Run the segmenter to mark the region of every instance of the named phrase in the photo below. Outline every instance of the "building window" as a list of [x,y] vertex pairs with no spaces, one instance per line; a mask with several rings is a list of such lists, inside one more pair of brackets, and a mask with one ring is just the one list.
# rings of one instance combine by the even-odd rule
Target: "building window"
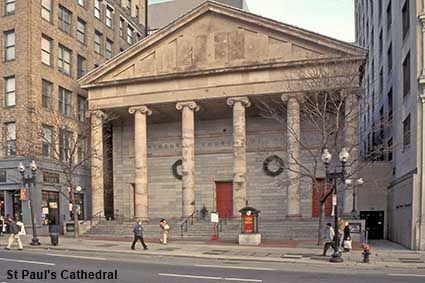
[[405,148],[410,145],[411,139],[410,134],[411,136],[410,113],[405,120],[403,122],[403,149],[407,149]]
[[5,60],[7,61],[14,60],[16,55],[15,42],[15,31],[13,30],[9,31],[6,31],[4,34],[4,38],[5,44],[4,42],[5,50]]
[[119,29],[119,33],[120,37],[124,38],[124,27],[125,21],[124,19],[120,17]]
[[71,34],[72,17],[72,13],[69,10],[62,6],[59,6],[58,15],[58,21],[59,29],[65,32],[66,33]]
[[131,10],[131,0],[126,0],[126,7],[130,13]]
[[379,85],[380,95],[383,96],[384,94],[384,81],[383,68],[381,68],[379,75],[379,80],[380,78]]
[[59,113],[64,115],[67,116],[71,116],[71,101],[72,93],[71,91],[61,87],[59,87],[59,97],[58,101],[59,105]]
[[387,28],[389,29],[392,23],[392,5],[391,0],[388,3],[386,11],[387,19]]
[[107,6],[106,11],[106,18],[105,20],[106,26],[110,27],[108,28],[113,28],[113,8],[109,6]]
[[50,22],[51,22],[52,6],[52,0],[41,0],[41,17],[46,20]]
[[390,44],[387,51],[387,69],[389,75],[392,69],[392,44]]
[[94,49],[96,53],[101,54],[102,52],[102,34],[100,32],[96,31],[95,32],[94,45]]
[[127,43],[129,44],[133,44],[133,34],[134,30],[129,24],[127,27]]
[[59,45],[58,54],[58,67],[60,71],[67,75],[71,75],[71,50],[61,45]]
[[87,1],[86,3],[87,0],[78,0],[78,4],[83,7],[85,8],[87,4]]
[[5,124],[6,128],[6,155],[9,156],[15,156],[17,152],[16,135],[16,123],[14,122],[10,122]]
[[111,40],[107,39],[106,38],[105,51],[105,55],[107,59],[108,59],[112,58],[112,50],[113,42]]
[[[7,178],[7,174],[6,172],[8,171],[4,170],[1,170],[0,173],[0,183],[2,183],[6,182]],[[4,211],[1,211],[3,216],[4,212]],[[2,208],[1,205],[0,208]]]
[[388,161],[392,161],[393,157],[393,149],[392,151],[393,144],[393,140],[394,139],[390,138],[387,143],[388,151]]
[[138,6],[136,6],[136,19],[139,20],[140,14],[140,10]]
[[46,157],[50,157],[52,156],[53,142],[53,128],[50,126],[46,125],[42,125],[42,155]]
[[378,45],[379,43],[379,56],[383,55],[382,54],[383,46],[383,34],[382,29],[379,34]]
[[402,25],[403,39],[405,38],[408,33],[410,25],[410,20],[409,1],[411,0],[406,0],[404,6],[403,4],[402,13]]
[[16,105],[16,81],[15,76],[13,76],[5,78],[5,106],[8,107]]
[[78,157],[78,162],[84,162],[86,157],[87,147],[87,139],[79,135],[78,138],[78,153],[77,151]]
[[71,150],[72,136],[72,132],[65,130],[61,129],[63,130],[60,130],[59,139],[59,149],[60,159],[63,161],[68,161],[71,156],[70,157]]
[[388,112],[388,123],[389,123],[388,127],[392,127],[393,109],[393,100],[392,102],[393,97],[392,92],[392,87],[387,94]]
[[408,95],[410,91],[410,51],[405,58],[403,62],[402,70],[403,74],[403,95],[404,97]]
[[80,96],[78,96],[77,99],[78,108],[77,117],[78,121],[83,122],[85,121],[85,114],[87,110],[87,101],[84,97]]
[[51,66],[52,61],[51,57],[52,51],[52,39],[49,38],[43,35],[42,38],[41,47],[42,45],[41,54],[41,59],[42,63],[47,64],[45,65]]
[[77,40],[84,44],[86,43],[86,22],[83,20],[79,18],[77,20]]
[[52,108],[52,99],[53,87],[53,83],[43,79],[42,82],[42,107],[46,109],[51,110]]
[[94,14],[97,19],[101,19],[102,0],[95,0],[94,3]]
[[81,78],[83,76],[87,73],[87,59],[80,55],[77,55],[77,79]]
[[5,15],[10,15],[15,14],[16,5],[16,1],[14,0],[5,0]]

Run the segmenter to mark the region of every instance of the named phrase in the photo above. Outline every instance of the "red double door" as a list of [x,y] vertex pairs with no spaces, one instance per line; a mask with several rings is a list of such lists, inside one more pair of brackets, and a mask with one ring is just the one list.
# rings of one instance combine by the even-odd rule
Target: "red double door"
[[228,218],[232,217],[233,213],[233,186],[232,182],[216,182],[216,207],[220,218]]
[[[322,179],[317,179],[315,184],[312,189],[312,217],[319,217],[320,215],[320,205],[319,201],[322,196],[326,193],[330,192],[332,189],[332,184],[328,183],[327,189],[325,193],[324,186],[324,180]],[[331,216],[332,210],[332,195],[331,195],[326,199],[325,206],[325,216],[328,216],[327,217]]]

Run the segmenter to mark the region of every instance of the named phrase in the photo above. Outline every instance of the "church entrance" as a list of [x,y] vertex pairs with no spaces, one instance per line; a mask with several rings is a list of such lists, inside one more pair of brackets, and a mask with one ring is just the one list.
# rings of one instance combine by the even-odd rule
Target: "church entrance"
[[230,218],[233,214],[233,186],[232,182],[216,182],[216,207],[220,218]]

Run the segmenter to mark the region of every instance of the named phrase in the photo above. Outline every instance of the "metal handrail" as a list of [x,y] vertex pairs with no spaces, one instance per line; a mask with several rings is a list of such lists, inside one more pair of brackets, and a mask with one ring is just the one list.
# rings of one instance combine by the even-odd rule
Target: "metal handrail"
[[187,217],[182,221],[180,225],[181,237],[185,234],[183,233],[188,231],[187,228],[187,224],[190,218],[191,222],[191,225],[195,224],[194,223],[194,216],[196,213],[196,220],[199,220],[199,211],[197,210],[195,210],[191,215]]
[[90,221],[90,227],[94,226],[93,225],[93,218],[98,217],[99,217],[99,223],[102,217],[102,212],[103,214],[104,210],[101,210],[99,211],[98,212],[87,219],[81,222],[81,224],[83,224],[87,222],[88,221]]

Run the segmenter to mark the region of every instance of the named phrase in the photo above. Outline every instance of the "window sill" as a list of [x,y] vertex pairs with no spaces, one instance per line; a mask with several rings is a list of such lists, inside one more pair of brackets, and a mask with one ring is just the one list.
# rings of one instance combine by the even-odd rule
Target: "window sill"
[[3,60],[3,63],[11,63],[16,61],[16,58],[12,59],[6,60],[7,59]]

